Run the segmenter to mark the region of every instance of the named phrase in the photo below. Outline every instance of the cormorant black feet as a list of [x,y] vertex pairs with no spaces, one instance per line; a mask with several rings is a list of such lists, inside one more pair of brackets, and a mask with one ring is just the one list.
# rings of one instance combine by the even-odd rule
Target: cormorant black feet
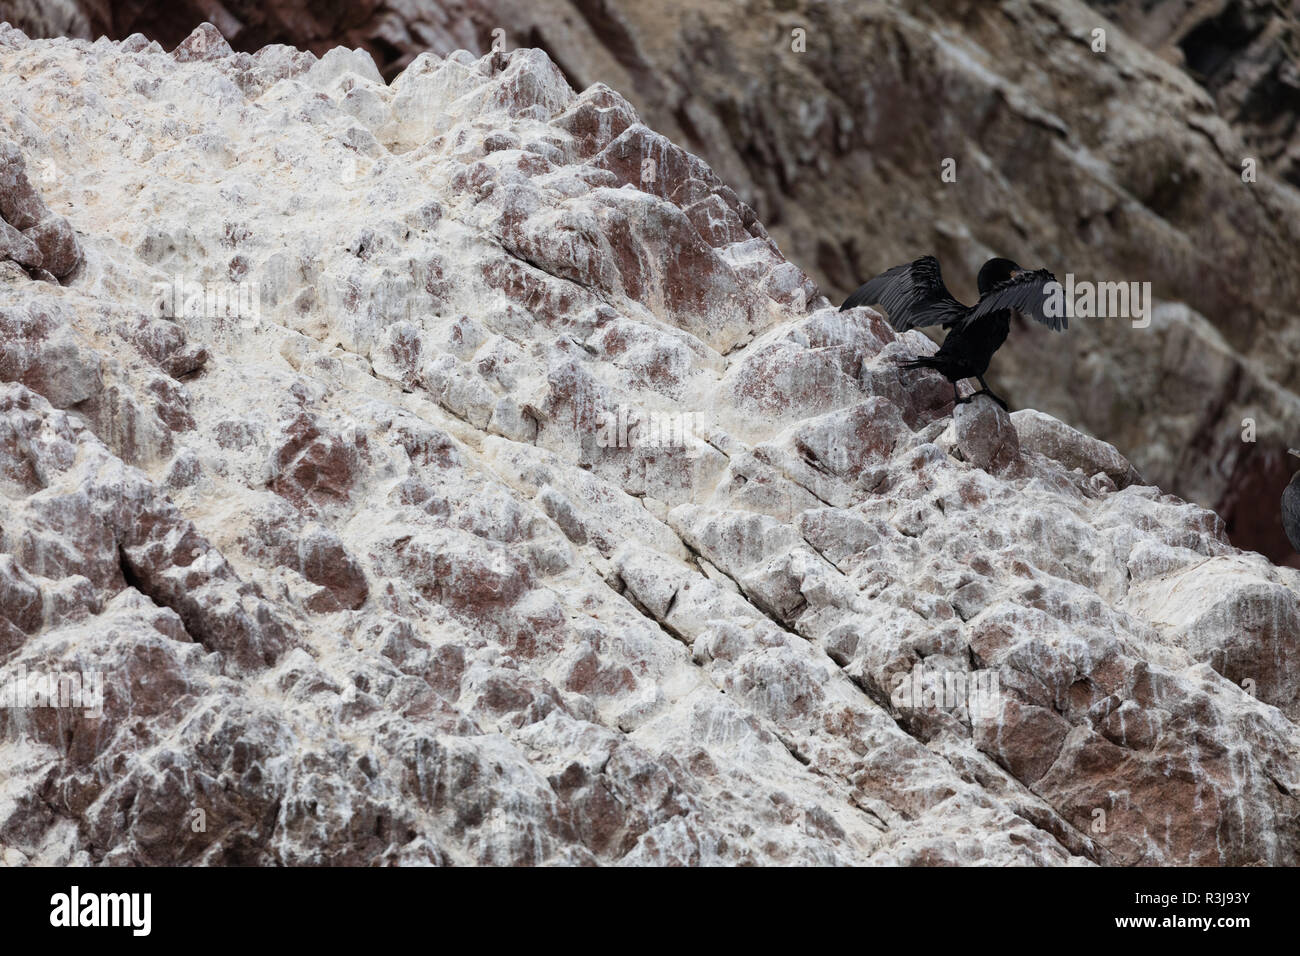
[[960,397],[954,382],[954,406],[971,402],[977,396],[983,394],[988,396],[1004,410],[1009,412],[1009,408],[1006,402],[985,385],[980,377],[981,384],[985,386],[966,397]]
[[989,389],[985,388],[973,393],[970,397],[972,400],[976,395],[985,394],[995,402],[1005,411],[1009,411],[1007,403]]
[[982,386],[980,391],[973,394],[978,394],[982,393],[986,394],[1001,406],[1004,411],[1009,411],[1007,403],[993,392],[989,387],[981,375],[976,377]]

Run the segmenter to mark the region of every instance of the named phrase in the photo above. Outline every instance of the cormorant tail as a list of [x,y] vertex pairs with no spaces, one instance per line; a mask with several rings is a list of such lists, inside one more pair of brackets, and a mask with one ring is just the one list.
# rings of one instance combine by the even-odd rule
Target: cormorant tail
[[900,368],[909,370],[921,368],[928,368],[942,371],[945,364],[944,360],[939,358],[937,354],[930,356],[920,356],[904,362],[898,363]]

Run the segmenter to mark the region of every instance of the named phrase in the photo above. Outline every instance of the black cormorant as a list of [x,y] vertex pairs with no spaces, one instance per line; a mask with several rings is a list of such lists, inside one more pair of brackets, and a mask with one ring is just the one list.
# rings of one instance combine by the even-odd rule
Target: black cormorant
[[[903,362],[902,368],[933,368],[953,383],[955,404],[966,402],[984,392],[1005,409],[1007,404],[990,390],[983,378],[992,356],[1007,338],[1013,310],[1059,331],[1068,327],[1067,317],[1045,315],[1045,286],[1056,278],[1045,269],[1030,271],[1005,258],[991,258],[980,269],[977,281],[980,299],[972,308],[956,300],[943,284],[938,259],[925,255],[911,263],[893,267],[863,284],[841,305],[841,310],[877,303],[886,309],[891,326],[898,331],[940,324],[949,331],[937,353]],[[957,381],[972,377],[978,379],[981,389],[964,399],[958,395]]]
[[[1281,505],[1283,527],[1292,546],[1296,551],[1300,552],[1300,471],[1296,471],[1282,496]],[[1289,454],[1300,457],[1300,451],[1293,449],[1289,449]]]

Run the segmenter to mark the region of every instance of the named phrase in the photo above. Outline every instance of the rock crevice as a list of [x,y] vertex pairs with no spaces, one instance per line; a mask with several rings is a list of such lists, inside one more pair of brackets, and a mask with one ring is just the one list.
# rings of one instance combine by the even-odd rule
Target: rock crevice
[[0,129],[30,170],[52,159],[64,173],[43,192],[79,237],[81,265],[58,284],[19,267],[2,275],[0,321],[13,330],[0,363],[0,671],[102,673],[103,714],[63,708],[0,708],[0,842],[7,863],[802,864],[1294,864],[1300,768],[1300,577],[1229,545],[1217,515],[1158,491],[1114,448],[1043,414],[977,402],[954,409],[943,379],[898,371],[897,358],[933,347],[917,332],[897,337],[873,310],[837,313],[708,165],[646,126],[621,96],[600,85],[577,93],[541,51],[418,57],[389,85],[363,51],[236,53],[201,28],[171,54],[145,42],[37,41],[0,27],[0,69],[14,81]]

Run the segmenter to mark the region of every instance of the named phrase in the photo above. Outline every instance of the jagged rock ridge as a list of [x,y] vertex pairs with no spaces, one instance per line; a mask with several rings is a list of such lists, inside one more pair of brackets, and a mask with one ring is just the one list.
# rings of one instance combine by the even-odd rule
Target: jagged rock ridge
[[[106,678],[102,717],[56,708],[0,709],[0,842],[7,863],[1297,863],[1298,575],[1228,546],[1216,515],[1147,487],[1115,449],[1034,411],[1007,416],[986,401],[952,410],[942,380],[899,376],[895,358],[931,346],[917,332],[897,337],[872,310],[838,314],[769,239],[757,217],[703,162],[645,126],[622,96],[599,84],[576,94],[544,53],[421,55],[387,86],[367,54],[337,48],[320,59],[283,46],[237,55],[207,26],[169,53],[146,41],[34,41],[0,28],[4,136],[31,169],[59,171],[39,192],[75,228],[83,262],[62,285],[15,266],[2,273],[0,409],[0,662],[8,672],[95,671]],[[991,686],[978,708],[948,690]]]

